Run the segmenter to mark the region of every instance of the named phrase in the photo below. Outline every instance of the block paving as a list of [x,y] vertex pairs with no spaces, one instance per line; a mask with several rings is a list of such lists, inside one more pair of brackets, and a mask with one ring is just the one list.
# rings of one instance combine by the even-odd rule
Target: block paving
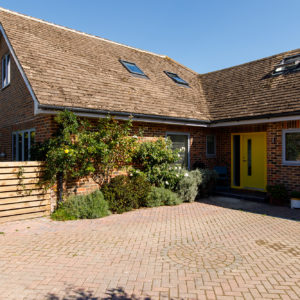
[[173,207],[163,207],[137,210],[120,215],[112,215],[103,219],[55,222],[45,218],[0,224],[0,299],[47,299],[51,300],[68,299],[300,299],[300,211],[282,207],[273,208],[264,204],[252,203],[248,212],[246,203],[217,198],[212,198],[203,202],[188,203]]

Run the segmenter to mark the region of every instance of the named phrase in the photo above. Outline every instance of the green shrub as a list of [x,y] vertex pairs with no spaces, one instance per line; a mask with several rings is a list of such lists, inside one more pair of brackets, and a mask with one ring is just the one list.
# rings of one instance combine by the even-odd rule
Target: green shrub
[[141,176],[136,176],[131,179],[127,176],[121,175],[112,179],[110,183],[103,186],[102,191],[106,200],[108,201],[110,210],[117,213],[122,213],[133,209],[138,208],[144,204],[146,197],[150,190],[151,186],[147,180]]
[[216,171],[208,169],[197,169],[200,171],[202,180],[201,181],[199,188],[199,196],[201,197],[205,197],[209,196],[212,192],[218,176],[216,172]]
[[179,160],[180,156],[178,151],[172,150],[172,145],[171,141],[161,138],[154,141],[147,141],[140,144],[133,158],[134,165],[136,169],[131,170],[133,174],[137,172],[143,173],[150,183],[158,187],[165,187],[174,191],[180,179],[180,172],[178,172],[178,168],[174,164]]
[[178,190],[177,192],[181,199],[186,202],[194,202],[198,194],[198,190],[200,185],[202,182],[202,175],[199,169],[194,170],[189,172],[187,170],[184,175],[178,184]]
[[179,182],[177,188],[177,192],[183,201],[188,202],[194,202],[197,196],[205,197],[209,195],[213,189],[213,185],[216,179],[217,175],[215,171],[207,169],[196,169],[189,172],[185,171],[183,176]]
[[109,215],[110,213],[108,209],[108,203],[104,199],[102,192],[96,191],[88,195],[78,195],[69,197],[66,201],[61,204],[51,216],[52,219],[61,221],[66,220],[85,219],[89,219],[100,218]]
[[291,197],[293,198],[297,198],[300,199],[300,191],[292,191],[291,193]]
[[288,203],[289,198],[287,189],[286,188],[283,184],[278,184],[274,185],[268,185],[267,188],[266,188],[269,195],[269,199],[271,204],[279,205],[283,205]]
[[148,207],[154,207],[164,205],[169,205],[169,206],[173,205],[177,205],[181,203],[182,203],[182,201],[178,196],[177,194],[167,189],[159,187],[152,187],[150,192],[147,197],[146,200],[145,206]]

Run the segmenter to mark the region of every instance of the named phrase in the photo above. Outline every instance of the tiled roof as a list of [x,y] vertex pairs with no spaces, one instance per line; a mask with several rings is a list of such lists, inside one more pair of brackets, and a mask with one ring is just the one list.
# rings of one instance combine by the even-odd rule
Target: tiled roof
[[285,113],[300,112],[300,72],[288,73],[284,75],[274,76],[269,76],[278,64],[281,62],[284,57],[300,54],[300,49],[290,51],[244,64],[218,71],[205,74],[200,76],[204,95],[207,101],[210,115],[213,120],[219,120],[237,118],[245,118],[280,114]]
[[[133,113],[180,118],[196,119],[206,121],[212,121],[236,118],[245,118],[300,111],[300,72],[272,77],[267,76],[284,57],[300,53],[300,49],[280,54],[223,70],[200,75],[167,57],[120,44],[60,26],[5,10],[0,8],[0,21],[38,100],[41,105],[81,108],[96,110]],[[135,63],[147,75],[148,79],[132,75],[120,64],[119,59]],[[166,75],[164,71],[175,73],[189,83],[189,87],[177,84]]]
[[[196,73],[166,57],[137,49],[52,24],[4,10],[0,10],[0,21],[35,93],[40,104],[75,107],[103,110],[130,112],[205,120],[209,119],[205,100],[201,92],[201,84]],[[130,74],[118,60],[120,59],[134,63],[145,72],[149,79],[141,78]],[[178,85],[167,76],[164,71],[176,73],[189,83],[189,87]]]

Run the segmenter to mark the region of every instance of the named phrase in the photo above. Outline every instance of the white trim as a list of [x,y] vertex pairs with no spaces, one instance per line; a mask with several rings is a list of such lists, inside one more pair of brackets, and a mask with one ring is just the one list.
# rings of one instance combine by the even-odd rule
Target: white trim
[[10,53],[14,60],[17,66],[18,70],[19,70],[27,88],[34,102],[34,115],[38,114],[37,113],[39,103],[30,84],[26,75],[18,59],[10,42],[8,38],[2,25],[1,23],[0,25],[0,31],[2,34],[9,49]]
[[[206,157],[209,158],[215,158],[216,156],[216,135],[214,134],[207,134],[206,137]],[[208,154],[208,153],[207,149],[208,150],[207,146],[208,144],[207,139],[210,135],[211,136],[214,138],[214,154]]]
[[188,154],[187,152],[188,156],[188,170],[190,170],[190,133],[184,132],[177,132],[167,131],[165,135],[166,139],[168,136],[169,135],[182,135],[187,136],[188,140],[188,150],[187,148]]
[[236,126],[241,125],[256,124],[265,123],[278,122],[287,121],[300,120],[300,115],[295,115],[295,116],[275,117],[266,118],[258,119],[244,120],[238,121],[234,121],[222,122],[214,124],[209,125],[208,127],[217,127]]
[[286,133],[300,133],[300,128],[298,129],[286,129],[282,130],[282,165],[291,166],[300,166],[300,161],[287,161],[286,158]]
[[[179,121],[172,121],[160,119],[149,118],[143,117],[144,118],[135,117],[131,118],[128,116],[115,116],[113,112],[110,115],[114,116],[115,119],[120,120],[128,120],[130,119],[135,122],[152,123],[162,124],[173,125],[178,125],[196,127],[208,127],[208,124],[203,124],[191,123],[178,120]],[[109,114],[85,113],[75,112],[74,113],[75,115],[83,117],[98,118],[106,118]],[[49,114],[51,115],[60,113],[58,112],[60,111],[50,110],[46,110],[39,108],[38,108],[36,112],[38,114]]]
[[0,7],[0,11],[2,11],[19,16],[30,20],[45,24],[61,29],[75,33],[92,38],[104,41],[113,44],[125,47],[131,49],[141,52],[145,53],[164,58],[168,57],[167,56],[158,54],[148,51],[133,47],[119,43],[93,35],[89,34],[73,29],[68,28],[64,26],[59,25],[49,22],[36,18],[19,13],[6,9]]

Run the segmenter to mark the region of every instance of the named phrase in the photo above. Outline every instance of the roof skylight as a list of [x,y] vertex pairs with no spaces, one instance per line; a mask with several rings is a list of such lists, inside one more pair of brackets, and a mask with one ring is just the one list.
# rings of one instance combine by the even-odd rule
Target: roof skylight
[[300,71],[300,54],[296,55],[284,58],[280,63],[280,64],[276,66],[274,71],[273,71],[272,75],[278,75],[287,73],[292,72]]
[[134,63],[129,62],[122,60],[120,60],[121,64],[131,73],[137,75],[145,77],[147,77],[143,71]]
[[173,81],[179,84],[189,86],[189,84],[184,80],[176,74],[171,72],[165,71],[164,71],[166,75],[170,77]]

